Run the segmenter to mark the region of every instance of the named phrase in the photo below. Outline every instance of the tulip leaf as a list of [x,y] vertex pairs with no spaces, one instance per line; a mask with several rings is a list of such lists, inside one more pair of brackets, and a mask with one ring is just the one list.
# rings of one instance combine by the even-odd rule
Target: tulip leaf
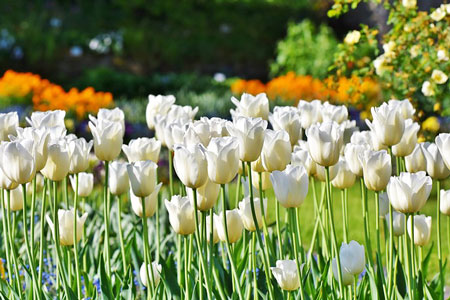
[[176,269],[173,255],[169,255],[167,259],[165,260],[161,260],[160,262],[162,267],[161,278],[162,282],[164,285],[168,294],[168,298],[171,299],[179,298],[181,297],[181,293],[180,288],[178,285],[176,273],[172,271]]
[[367,273],[369,277],[370,288],[371,294],[371,298],[374,300],[375,300],[379,299],[378,294],[378,288],[377,283],[375,279],[375,276],[371,267],[367,267]]
[[428,273],[428,268],[432,252],[432,251],[434,247],[434,242],[433,242],[426,255],[422,263],[422,267],[424,278],[426,278]]
[[403,266],[397,256],[397,260],[396,258],[397,264],[396,283],[397,290],[399,294],[404,298],[407,292],[407,288],[405,280],[405,274],[403,268]]
[[100,286],[103,300],[104,299],[114,299],[111,283],[111,281],[107,275],[105,270],[105,266],[103,260],[104,259],[100,259],[99,264],[99,269],[98,269],[100,276]]

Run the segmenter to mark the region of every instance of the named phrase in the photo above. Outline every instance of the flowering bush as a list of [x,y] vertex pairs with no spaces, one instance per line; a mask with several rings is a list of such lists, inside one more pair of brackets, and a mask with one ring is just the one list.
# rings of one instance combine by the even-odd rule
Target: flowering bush
[[23,73],[7,70],[0,79],[0,99],[8,103],[28,103],[31,101],[35,110],[43,111],[59,109],[74,113],[78,119],[85,117],[87,113],[96,113],[100,108],[112,106],[113,102],[113,97],[111,93],[105,92],[96,92],[91,86],[81,91],[75,88],[70,89],[67,93],[61,86],[51,83],[48,79],[43,79],[38,75],[30,73]]

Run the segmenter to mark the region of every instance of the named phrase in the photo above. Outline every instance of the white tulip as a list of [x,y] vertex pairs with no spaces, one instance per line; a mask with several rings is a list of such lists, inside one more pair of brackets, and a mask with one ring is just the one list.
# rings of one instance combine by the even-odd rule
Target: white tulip
[[[165,144],[169,150],[173,150],[174,145],[179,144],[183,144],[184,142],[184,136],[186,132],[189,125],[189,123],[184,123],[176,121],[172,123],[164,126],[163,127],[162,129],[164,137],[163,139],[165,143]],[[156,130],[156,132],[159,139],[159,137],[158,130]],[[158,128],[160,127],[155,127]]]
[[405,125],[404,120],[400,111],[398,107],[394,107],[390,106],[386,103],[384,103],[379,107],[372,107],[371,110],[373,121],[371,122],[366,120],[367,125],[368,125],[372,132],[374,132],[381,144],[389,146],[393,146],[399,143],[403,135]]
[[130,184],[134,194],[139,197],[146,197],[153,193],[155,189],[156,181],[156,175],[157,165],[153,162],[149,160],[144,161],[140,161],[133,163],[127,165],[128,176],[130,180]]
[[386,192],[383,192],[379,193],[379,216],[383,219],[385,215],[389,213],[389,207],[390,203],[388,195]]
[[299,114],[300,112],[301,122],[302,128],[306,129],[310,127],[311,125],[322,122],[322,105],[320,100],[314,100],[310,102],[308,101],[300,100],[298,106]]
[[368,150],[369,145],[365,144],[357,144],[349,143],[345,145],[344,152],[345,159],[347,163],[347,165],[351,172],[357,176],[362,177],[363,175],[363,168],[361,163],[358,158],[364,151]]
[[208,177],[207,162],[205,153],[206,151],[204,147],[200,144],[190,145],[186,146],[182,145],[176,145],[174,148],[174,168],[178,177],[183,184],[187,187],[192,188],[198,188],[205,184]]
[[440,192],[440,209],[441,213],[445,215],[450,216],[450,190],[446,190],[448,191],[442,189]]
[[270,267],[273,275],[277,281],[281,289],[288,291],[293,291],[297,290],[300,286],[300,282],[297,267],[295,260],[276,260],[276,267]]
[[[74,244],[74,220],[75,216],[74,213],[74,209],[66,210],[60,209],[58,210],[59,232],[60,244],[63,246],[70,246]],[[77,238],[76,242],[80,241],[83,231],[83,227],[85,222],[88,215],[87,212],[80,217],[76,216],[77,224],[76,228]],[[46,218],[52,232],[54,232],[54,225],[48,214]]]
[[115,122],[120,124],[122,131],[122,137],[125,133],[125,119],[124,112],[119,108],[117,107],[113,109],[109,109],[103,108],[99,109],[96,119],[94,116],[90,115],[89,116],[90,121],[96,125],[100,122],[104,120],[112,122]]
[[[211,215],[208,215],[206,219],[206,228],[207,238],[207,242],[210,243],[211,235]],[[219,238],[217,230],[217,226],[215,226],[214,218],[213,220],[213,243],[215,244],[219,242]],[[213,214],[213,218],[216,217]]]
[[422,146],[423,153],[426,159],[427,165],[427,172],[433,179],[438,180],[442,180],[448,178],[450,175],[450,171],[444,163],[443,157],[442,157],[440,152],[436,144],[432,143],[424,142]]
[[36,166],[36,172],[40,171],[44,167],[47,160],[48,152],[48,144],[50,140],[50,133],[48,129],[44,128],[35,128],[31,127],[23,128],[17,127],[17,138],[11,138],[11,140],[17,140],[28,139],[33,140],[34,144],[33,145],[33,157],[35,158]]
[[175,121],[179,121],[185,123],[187,123],[193,120],[198,111],[198,107],[194,108],[194,109],[190,106],[186,106],[172,105],[166,116],[168,124],[169,124]]
[[[316,179],[322,182],[325,182],[326,180],[326,171],[325,167],[318,165],[316,165],[316,171],[314,175]],[[329,168],[329,180],[332,181],[334,180],[338,173],[340,164],[336,164],[330,167]]]
[[17,130],[19,129],[19,118],[17,112],[10,112],[8,113],[1,113],[0,116],[0,141],[8,141],[10,135],[15,135]]
[[64,120],[66,112],[62,110],[55,110],[51,111],[33,111],[30,118],[26,117],[27,122],[34,128],[43,128],[61,127],[65,129],[65,124]]
[[441,133],[436,137],[435,142],[447,167],[448,168],[450,169],[450,133]]
[[[23,191],[22,186],[19,186],[15,188],[10,190],[10,202],[9,207],[11,211],[19,211],[23,209]],[[8,191],[4,190],[4,201],[5,209],[8,209],[8,203],[7,192]]]
[[234,137],[220,137],[218,138],[213,138],[210,143],[206,152],[206,156],[208,163],[208,176],[211,181],[218,184],[225,184],[231,182],[237,174],[240,162],[239,159],[239,145],[237,139]]
[[182,197],[178,195],[173,195],[171,201],[165,200],[165,205],[167,210],[169,214],[169,221],[174,231],[178,234],[184,235],[188,235],[194,233],[195,229],[195,223],[194,208],[189,201],[188,197]]
[[208,122],[200,120],[198,121],[194,121],[193,123],[189,123],[187,130],[184,132],[183,141],[185,145],[190,144],[195,144],[200,143],[204,146],[207,147],[210,141],[211,137],[210,127]]
[[410,118],[405,121],[405,127],[403,135],[399,143],[393,146],[392,147],[392,153],[396,156],[400,157],[404,157],[410,155],[413,151],[417,143],[417,135],[420,127],[417,123],[412,121]]
[[165,95],[148,95],[148,103],[146,109],[146,118],[147,124],[150,129],[154,129],[155,125],[155,115],[166,115],[169,111],[171,107],[176,101],[175,97],[172,95],[163,96]]
[[340,106],[333,105],[327,102],[325,102],[322,106],[322,114],[323,122],[329,121],[333,121],[339,124],[340,124],[347,120],[348,118],[348,111],[346,107],[342,105]]
[[288,133],[286,131],[282,130],[275,131],[268,129],[265,133],[264,145],[263,146],[261,156],[262,165],[267,172],[271,172],[276,170],[280,171],[285,169],[286,165],[290,162],[291,154],[291,146]]
[[9,142],[3,142],[0,147],[0,158],[1,162],[0,166],[8,179],[19,184],[30,182],[36,173],[36,164],[33,155],[33,149],[34,141],[27,139],[22,139],[24,140]]
[[306,130],[306,135],[308,139],[309,152],[313,160],[318,164],[324,166],[331,166],[337,163],[339,159],[340,152],[343,145],[343,131],[337,123],[329,121],[319,124],[313,125]]
[[[249,231],[254,232],[256,228],[252,215],[250,197],[247,197],[240,201],[238,205],[241,218],[244,228]],[[261,208],[261,202],[260,198],[255,197],[253,198],[255,213],[259,229],[261,229],[263,225],[262,213]],[[266,212],[267,206],[267,199],[263,199],[264,212]]]
[[70,141],[68,144],[69,153],[70,157],[70,162],[69,173],[74,174],[86,171],[89,166],[89,154],[93,145],[93,141],[86,142],[85,138],[81,138]]
[[[156,262],[152,262],[152,265],[148,264],[147,267],[147,272],[145,266],[145,262],[141,265],[139,274],[142,284],[146,287],[148,287],[147,279],[147,275],[148,273],[148,277],[151,281],[153,279],[154,286],[157,287],[159,283],[161,278],[162,266],[155,261]],[[153,277],[151,275],[150,277],[150,273],[152,273]]]
[[163,183],[159,183],[154,189],[151,193],[150,195],[143,197],[139,197],[135,195],[132,189],[130,191],[130,199],[133,212],[138,216],[142,218],[143,216],[142,198],[144,198],[145,204],[145,217],[149,218],[150,217],[151,217],[155,214],[157,205],[158,198],[158,194]]
[[106,161],[111,161],[117,158],[120,154],[123,141],[123,136],[122,127],[121,123],[117,122],[110,121],[105,119],[99,119],[96,124],[89,122],[89,127],[93,136],[94,140],[94,148],[96,156],[101,160]]
[[387,191],[392,207],[397,211],[404,213],[415,213],[422,209],[429,197],[432,186],[432,179],[422,171],[415,173],[409,173],[403,172],[397,177],[395,176],[391,177],[387,187]]
[[[227,226],[229,242],[234,243],[238,241],[241,238],[243,230],[243,224],[238,209],[231,210],[226,210],[226,220],[227,218],[226,226]],[[223,214],[218,215],[214,215],[214,222],[215,222],[214,226],[217,227],[217,230],[220,241],[226,242],[226,236],[224,226]]]
[[291,155],[291,164],[295,166],[303,166],[307,172],[308,176],[314,176],[316,172],[316,164],[312,159],[307,149],[303,149],[298,146],[295,146],[293,151]]
[[161,142],[153,138],[148,138],[144,137],[142,138],[134,139],[130,141],[128,145],[123,145],[122,149],[130,163],[139,161],[150,160],[156,163],[158,163],[161,146]]
[[243,93],[241,97],[240,101],[234,97],[231,98],[231,100],[236,107],[236,115],[240,116],[256,118],[261,118],[267,121],[269,113],[269,101],[265,93],[261,93],[255,96],[245,93]]
[[286,131],[289,135],[291,146],[294,146],[302,136],[302,130],[300,116],[297,108],[286,106],[282,107],[274,107],[273,114],[269,114],[269,119],[272,126],[274,130],[282,130]]
[[284,171],[274,171],[270,176],[274,191],[277,199],[283,207],[287,208],[294,207],[299,207],[303,202],[306,197],[308,190],[309,179],[304,168],[300,166],[296,166],[288,165]]
[[423,144],[416,144],[414,149],[412,153],[409,155],[405,157],[405,160],[406,170],[411,173],[415,173],[421,171],[426,171],[427,169],[427,164],[425,156],[423,152],[423,148],[421,145]]
[[[197,189],[197,209],[201,211],[207,211],[212,208],[216,204],[220,191],[220,185],[213,182],[208,179],[205,184]],[[190,200],[192,205],[194,205],[194,198],[193,189],[187,187],[187,194]]]
[[[348,272],[344,269],[341,268],[342,280],[342,284],[346,286],[352,284],[354,281],[354,276]],[[339,281],[339,278],[337,265],[336,258],[333,258],[332,261],[332,270],[334,277],[336,281]]]
[[358,158],[363,167],[363,171],[364,181],[366,186],[369,190],[376,191],[381,191],[386,188],[390,178],[392,172],[391,159],[388,153],[384,150],[379,151],[365,150]]
[[226,125],[227,129],[231,136],[233,136],[237,138],[239,144],[240,160],[246,162],[251,162],[257,160],[261,153],[262,148],[264,143],[264,133],[267,127],[267,121],[260,118],[255,119],[251,118],[241,117],[237,117],[233,124],[227,123]]
[[388,105],[392,107],[398,107],[402,116],[405,120],[410,119],[412,119],[414,115],[416,110],[414,108],[410,100],[408,99],[400,100],[392,99],[388,101]]
[[272,186],[270,178],[271,173],[267,172],[263,172],[259,173],[252,170],[251,174],[252,176],[252,184],[258,191],[260,187],[260,178],[259,174],[261,174],[261,187],[263,191],[265,191],[271,188],[272,188]]
[[365,257],[364,246],[360,244],[353,240],[348,244],[342,243],[339,254],[340,256],[341,269],[346,272],[354,276],[359,275],[364,270],[365,266]]
[[125,193],[129,190],[129,178],[127,168],[128,163],[117,162],[119,161],[112,161],[109,166],[109,174],[108,183],[111,194],[116,195],[121,195]]
[[0,168],[0,188],[3,189],[10,190],[15,189],[18,185],[18,183],[12,181],[6,176],[1,167]]
[[[90,195],[93,189],[94,183],[94,177],[92,173],[89,173],[81,172],[77,174],[78,176],[78,196],[82,197],[86,197]],[[70,176],[70,180],[71,184],[73,190],[76,191],[76,175],[72,175],[74,176]]]
[[[393,234],[396,236],[400,236],[404,234],[405,230],[405,215],[402,213],[398,213],[400,212],[393,211],[392,217],[393,221]],[[389,230],[390,226],[390,217],[388,212],[385,216],[385,218],[387,223],[387,227]]]
[[229,136],[226,126],[227,123],[231,123],[231,122],[224,119],[219,118],[215,117],[211,118],[202,117],[200,120],[201,120],[208,123],[209,125],[210,130],[211,138],[216,137],[222,137]]
[[[418,246],[425,246],[430,240],[431,236],[431,232],[432,220],[431,216],[426,216],[422,214],[423,215],[415,215],[414,218],[414,244]],[[412,238],[411,226],[412,216],[409,216],[408,219],[407,223],[408,235]]]
[[48,158],[46,163],[44,167],[41,172],[45,177],[53,181],[61,181],[66,177],[69,172],[70,164],[71,159],[70,156],[69,148],[65,140],[60,140],[59,142],[55,143],[49,145],[48,150]]
[[[168,128],[172,123],[168,122],[167,116],[160,115],[156,115],[155,118],[154,131],[155,129],[155,135],[159,141],[160,141],[163,146],[167,146],[167,144],[166,139],[170,139],[170,132]],[[172,148],[168,148],[171,149],[172,151]]]
[[334,187],[340,189],[344,189],[352,187],[354,184],[356,179],[356,175],[351,171],[345,159],[341,157],[341,158],[338,163],[338,171],[336,176],[331,182]]

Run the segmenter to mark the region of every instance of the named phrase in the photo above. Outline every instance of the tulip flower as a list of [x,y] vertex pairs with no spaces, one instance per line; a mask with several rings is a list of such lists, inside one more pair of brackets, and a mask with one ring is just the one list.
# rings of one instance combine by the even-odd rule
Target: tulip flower
[[327,102],[325,102],[322,106],[322,114],[323,122],[332,121],[336,122],[336,123],[340,124],[347,120],[348,118],[348,111],[346,106],[342,105],[339,106],[333,105]]
[[[1,167],[0,168],[0,188],[3,189],[7,190],[11,190],[15,189],[18,185],[18,183],[12,181],[6,176]],[[0,147],[1,149],[1,145]]]
[[450,175],[450,171],[445,164],[440,152],[436,144],[432,143],[424,142],[422,146],[423,153],[426,159],[427,165],[427,172],[433,179],[438,180],[442,180],[448,178]]
[[310,127],[311,125],[322,122],[322,105],[320,100],[307,101],[301,100],[300,99],[298,106],[297,105],[298,110],[299,110],[302,128],[306,129]]
[[261,118],[267,121],[269,113],[269,101],[265,93],[261,93],[255,96],[251,95],[252,94],[242,93],[240,101],[234,97],[231,98],[231,100],[236,107],[236,112],[232,111],[232,115],[239,116],[249,117],[254,118]]
[[301,147],[295,146],[293,151],[291,155],[291,164],[295,166],[303,166],[307,172],[308,176],[314,176],[316,172],[316,164],[312,159],[307,149],[303,149],[299,148]]
[[277,131],[279,130],[283,130],[287,132],[289,136],[290,141],[292,148],[302,136],[302,132],[301,121],[298,109],[293,107],[285,106],[283,107],[275,107],[273,113],[274,114],[269,114],[269,120],[272,125],[273,129]]
[[117,108],[111,109],[100,108],[97,115],[97,119],[91,115],[90,114],[89,118],[96,126],[98,122],[104,121],[102,120],[107,120],[107,121],[119,123],[122,129],[122,136],[124,135],[125,131],[125,118],[124,113],[120,108],[116,107]]
[[198,188],[205,184],[208,177],[207,162],[205,154],[205,149],[200,143],[195,145],[190,145],[186,146],[182,145],[176,145],[174,148],[174,166],[176,173],[181,181],[186,187],[193,188]]
[[[419,215],[415,215],[414,218],[414,244],[418,246],[425,246],[430,241],[431,235],[431,230],[432,220],[431,216]],[[411,226],[412,216],[410,216],[407,222],[408,234],[411,238],[412,237]]]
[[[207,242],[210,243],[211,233],[211,219],[209,214],[206,219],[206,224]],[[215,225],[214,219],[213,220],[213,244],[215,244],[219,242],[219,238],[217,230],[217,228]],[[213,217],[214,218],[214,215]]]
[[[145,268],[145,263],[142,264],[140,268],[140,272],[139,273],[142,284],[146,287],[148,287],[147,279],[147,275],[151,281],[153,277],[153,282],[155,286],[156,287],[157,287],[160,281],[161,272],[162,270],[162,266],[156,262],[152,262],[152,265],[148,264],[147,267],[147,274]],[[150,276],[150,273],[154,274],[152,275],[154,276]]]
[[352,144],[356,144],[366,146],[366,147],[376,151],[385,150],[389,149],[388,148],[387,146],[382,144],[378,139],[375,133],[371,131],[364,131],[360,132],[358,131],[354,131],[350,139],[350,143]]
[[147,138],[143,137],[145,138],[140,138],[129,141],[129,145],[123,145],[122,149],[130,163],[139,161],[150,160],[156,163],[158,163],[161,146],[161,142],[153,138]]
[[450,190],[446,190],[448,191],[442,189],[440,192],[440,198],[441,196],[440,203],[440,209],[441,213],[445,215],[450,216]]
[[44,167],[41,172],[45,177],[53,181],[61,181],[66,177],[69,172],[70,164],[70,155],[69,148],[67,144],[63,139],[58,142],[49,145],[48,150],[48,158],[46,163]]
[[[241,217],[242,222],[245,229],[252,232],[256,230],[255,224],[253,220],[250,202],[251,201],[250,197],[245,197],[238,205],[239,209],[239,213]],[[253,198],[256,216],[258,225],[260,230],[262,228],[263,224],[261,208],[261,202],[260,198]],[[264,211],[267,207],[267,199],[264,199],[263,201]]]
[[[238,209],[231,210],[226,210],[226,224],[228,232],[229,243],[235,243],[241,238],[243,230],[243,224]],[[214,225],[217,229],[218,234],[220,241],[225,242],[227,241],[224,225],[223,216],[222,214],[214,216]]]
[[435,142],[447,167],[448,168],[450,169],[450,134],[448,133],[441,133],[436,137]]
[[405,121],[405,127],[403,135],[399,143],[393,146],[392,147],[392,153],[396,156],[400,157],[404,157],[410,155],[413,151],[417,143],[417,135],[420,127],[417,123],[412,121],[410,118]]
[[388,195],[386,192],[382,192],[380,193],[379,194],[379,214],[381,218],[384,218],[385,215],[389,213],[389,207],[390,203]]
[[[244,197],[249,197],[250,195],[248,178],[246,177],[241,177],[241,186],[243,187],[243,191]],[[253,195],[258,195],[259,193],[258,187],[253,184],[253,181],[252,183],[252,187]]]
[[208,175],[210,180],[218,184],[225,184],[231,182],[237,174],[240,162],[239,159],[239,145],[237,139],[234,137],[221,137],[219,138],[213,138],[210,143],[206,152],[206,156],[208,163]]
[[[58,210],[59,232],[59,238],[61,246],[70,246],[74,244],[74,209],[68,210],[60,209]],[[76,216],[77,229],[76,227],[77,243],[81,239],[83,226],[88,215],[86,212],[80,217]],[[53,233],[54,231],[54,225],[52,221],[47,214],[46,218]]]
[[309,179],[304,168],[300,166],[296,166],[288,165],[284,171],[274,171],[270,176],[276,197],[280,204],[285,208],[298,207],[301,205],[306,197],[308,190]]
[[[393,234],[396,236],[400,236],[404,234],[405,230],[405,215],[402,213],[398,213],[400,212],[393,211],[392,217],[393,221]],[[385,216],[385,217],[387,224],[387,228],[390,228],[390,217],[388,212]]]
[[[270,178],[271,173],[267,172],[263,172],[259,173],[253,171],[253,169],[251,173],[252,177],[252,184],[255,189],[259,190],[261,186],[261,189],[263,191],[265,191],[272,188],[272,184]],[[261,178],[261,185],[260,184],[260,176]]]
[[365,255],[364,246],[352,240],[350,243],[342,243],[339,254],[340,256],[341,267],[344,273],[348,273],[354,276],[359,275],[364,270],[365,266]]
[[208,123],[210,132],[211,138],[216,137],[222,137],[229,136],[229,134],[226,128],[226,124],[231,122],[224,119],[219,118],[215,117],[211,118],[202,117],[200,120],[204,122]]
[[142,218],[143,216],[142,198],[146,199],[145,200],[145,215],[147,218],[151,217],[155,214],[158,198],[158,194],[163,183],[159,183],[154,189],[151,193],[150,195],[143,197],[139,197],[135,195],[132,189],[130,191],[130,197],[132,209],[134,213],[138,216]]
[[385,189],[389,181],[392,172],[391,159],[387,152],[384,150],[379,151],[365,150],[358,158],[363,168],[363,172],[364,180],[366,187],[370,190],[379,192]]
[[300,283],[299,276],[295,260],[276,260],[276,267],[271,267],[271,270],[281,289],[288,291],[295,291],[300,287]]
[[146,197],[153,193],[155,189],[156,181],[156,173],[157,165],[153,162],[149,160],[144,161],[140,161],[133,163],[127,165],[128,176],[130,180],[130,184],[134,194],[138,197]]
[[352,187],[354,184],[356,179],[356,175],[351,171],[345,159],[346,158],[341,158],[338,163],[338,171],[336,176],[331,182],[333,186],[339,189],[344,189]]
[[183,139],[183,143],[186,144],[184,145],[201,143],[204,147],[207,147],[210,141],[211,137],[210,127],[208,122],[200,120],[189,124],[184,134]]
[[[47,160],[48,150],[48,145],[50,138],[50,133],[48,129],[44,128],[40,128],[36,129],[31,127],[23,128],[17,127],[17,140],[29,139],[34,141],[33,148],[33,157],[35,158],[36,166],[36,172],[40,171],[45,165]],[[13,139],[16,140],[16,138]]]
[[26,117],[27,122],[34,128],[45,128],[60,127],[65,128],[65,124],[64,120],[66,112],[62,110],[55,110],[51,111],[35,111],[31,114],[31,118]]
[[187,123],[192,121],[195,117],[198,111],[198,107],[193,108],[190,106],[186,106],[172,105],[166,116],[166,120],[168,124],[173,123],[171,122],[178,121],[183,123]]
[[397,107],[397,108],[400,112],[401,116],[406,120],[408,119],[412,119],[414,115],[416,110],[414,108],[410,100],[409,99],[399,100],[392,99],[388,101],[388,105],[392,107],[393,109]]
[[111,161],[118,157],[121,151],[123,140],[123,136],[122,127],[121,123],[117,122],[110,121],[105,119],[99,119],[96,124],[89,122],[89,127],[92,133],[94,140],[94,148],[96,156],[101,160],[106,161]]
[[113,161],[109,166],[109,179],[108,181],[111,194],[116,195],[121,195],[127,192],[129,188],[129,178],[127,168],[128,163],[117,162],[119,161]]
[[338,162],[341,149],[343,145],[343,131],[337,123],[329,121],[319,124],[313,125],[306,130],[306,134],[309,147],[309,151],[312,158],[316,163],[320,165],[325,167],[334,165]]
[[265,133],[265,137],[264,144],[262,149],[261,158],[262,164],[264,168],[267,172],[271,172],[276,170],[281,171],[285,169],[286,165],[290,162],[291,154],[291,146],[287,132],[283,130],[275,131],[268,129]]
[[[314,175],[316,179],[322,182],[325,182],[326,180],[326,171],[325,167],[316,164],[316,171]],[[339,164],[335,164],[329,168],[329,171],[330,181],[333,181],[337,175],[339,170],[340,165]]]
[[261,153],[262,148],[264,143],[264,133],[267,127],[267,121],[263,120],[259,118],[255,119],[243,117],[236,117],[233,124],[227,123],[226,127],[231,136],[233,136],[237,138],[239,145],[239,157],[241,161],[248,162],[252,162],[257,160]]
[[85,138],[81,138],[70,141],[68,144],[69,153],[70,157],[70,162],[69,173],[74,174],[86,171],[89,166],[89,154],[93,145],[93,141],[86,142]]
[[392,176],[387,187],[387,191],[391,205],[397,211],[404,213],[415,213],[422,209],[429,197],[432,186],[432,179],[422,171],[417,173],[410,173],[402,172],[399,177]]
[[[347,270],[342,269],[341,271],[342,277],[342,284],[345,285],[349,285],[353,283],[354,281],[354,276],[346,271]],[[339,278],[337,265],[336,258],[333,258],[332,263],[332,269],[334,277],[336,281],[339,281]]]
[[188,197],[184,197],[177,195],[171,197],[171,201],[165,200],[165,205],[167,210],[169,214],[169,221],[173,229],[177,234],[184,235],[188,235],[194,233],[195,229],[194,208],[189,201]]
[[155,129],[155,115],[161,115],[166,116],[169,111],[171,107],[176,101],[175,97],[172,95],[163,96],[165,95],[148,95],[148,103],[146,109],[146,118],[147,124],[149,129]]
[[9,136],[11,135],[15,135],[16,131],[19,127],[19,118],[17,112],[11,112],[7,113],[1,113],[0,116],[0,141],[9,141]]
[[[21,186],[19,186],[15,188],[10,190],[10,202],[9,206],[11,211],[19,211],[23,209],[23,190]],[[4,190],[4,203],[6,208],[8,208],[7,190]]]
[[399,109],[399,107],[394,107],[390,106],[386,103],[384,103],[379,107],[372,107],[371,112],[373,119],[373,121],[366,120],[366,122],[372,132],[374,132],[381,144],[388,146],[392,146],[398,144],[403,136],[405,126],[405,122]]
[[0,156],[1,162],[0,166],[8,179],[19,184],[30,182],[35,175],[36,171],[36,164],[33,155],[33,149],[34,141],[27,139],[23,139],[23,140],[11,142],[5,142],[0,145]]
[[[94,183],[94,177],[92,173],[88,173],[82,172],[78,174],[78,196],[83,197],[88,197],[91,193],[93,189]],[[76,180],[75,176],[70,176],[70,180],[72,188],[75,192],[76,188]]]
[[174,145],[179,144],[183,144],[184,142],[184,136],[186,132],[189,125],[189,123],[184,123],[176,121],[175,122],[161,126],[157,126],[156,133],[159,139],[161,134],[162,135],[164,136],[162,140],[164,141],[166,146],[169,150],[173,150]]
[[359,144],[347,143],[344,149],[344,152],[345,160],[350,171],[357,176],[362,177],[363,175],[363,168],[361,163],[358,158],[365,150],[368,150],[369,145],[365,144]]
[[[220,185],[213,182],[208,179],[205,184],[197,189],[197,209],[201,211],[207,211],[215,205],[219,195],[220,191]],[[187,187],[187,194],[192,205],[194,205],[194,200],[193,189]]]
[[425,156],[423,150],[422,144],[416,144],[416,145],[413,151],[410,155],[406,156],[405,159],[406,170],[411,173],[414,173],[422,171],[426,171],[427,168],[427,164]]

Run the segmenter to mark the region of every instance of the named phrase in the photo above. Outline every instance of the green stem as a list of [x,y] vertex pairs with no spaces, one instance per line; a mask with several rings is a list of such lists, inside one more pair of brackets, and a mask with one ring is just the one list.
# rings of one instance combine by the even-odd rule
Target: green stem
[[117,196],[118,206],[118,211],[117,216],[118,220],[119,237],[121,252],[122,262],[123,272],[127,272],[126,256],[124,244],[124,241],[123,232],[121,220],[122,210],[122,200],[120,196]]
[[394,279],[396,275],[393,263],[394,263],[393,258],[394,260],[394,246],[393,225],[393,211],[392,206],[389,202],[389,258],[388,269],[389,267],[388,274],[388,293],[389,297],[390,297],[394,287],[393,285],[394,281]]
[[378,268],[382,271],[380,271],[383,290],[386,300],[388,296],[386,289],[386,285],[384,276],[384,272],[382,262],[381,246],[380,233],[380,225],[379,204],[379,192],[375,190],[375,197],[376,213],[375,211],[376,217],[376,225],[377,245],[377,262]]
[[[441,183],[438,179],[436,183],[437,185],[437,207],[436,211],[437,217],[437,245],[439,268],[439,275],[440,279],[439,290],[439,297],[442,298],[443,296],[443,290],[445,285],[443,273],[442,262],[443,260],[442,255],[441,234],[441,220],[440,207],[441,195],[440,191],[441,187]],[[419,248],[422,250],[422,247]]]
[[[156,224],[155,228],[156,232],[156,262],[159,262],[160,254],[160,243],[161,245],[160,238],[160,207],[161,197],[161,193],[158,193],[157,195],[156,210]],[[158,185],[158,172],[156,169],[156,185]]]
[[2,224],[5,253],[6,254],[7,268],[8,276],[10,285],[12,286],[13,284],[12,267],[10,251],[11,246],[10,245],[8,239],[8,234],[6,222],[6,211],[4,203],[4,190],[2,187],[0,190],[1,193],[0,198],[0,204],[2,211]]
[[346,189],[342,189],[341,192],[342,209],[343,223],[343,230],[344,242],[347,243],[348,243],[347,223],[347,206]]
[[[31,241],[30,248],[32,256],[34,263],[34,252],[35,254],[34,247],[34,243],[35,245],[34,238],[35,234],[34,229],[35,222],[34,221],[35,210],[36,194],[36,176],[35,176],[32,181],[32,188],[33,186],[32,193],[31,207],[30,224],[30,239]],[[40,284],[36,285],[39,289],[40,285]],[[36,269],[34,269],[34,272],[36,272]]]
[[[150,258],[150,253],[148,239],[148,230],[146,213],[145,206],[145,197],[141,197],[142,207],[142,212],[143,210],[142,217],[143,234],[144,252],[144,257],[145,271],[147,283],[147,299],[150,299],[153,294],[155,289],[154,284],[153,271],[153,267],[152,262]],[[148,270],[149,268],[150,266],[150,271]]]
[[45,239],[44,235],[45,235],[44,227],[45,229],[45,219],[46,201],[48,181],[48,179],[45,179],[44,184],[43,190],[41,207],[40,216],[40,224],[41,228],[40,235],[40,239],[39,260],[39,271],[38,280],[40,288],[40,290],[42,290],[42,286],[43,266],[43,252]]
[[259,299],[258,298],[258,289],[257,282],[256,263],[256,232],[252,232],[251,252],[251,262],[253,274],[253,295],[255,300]]
[[272,254],[274,253],[274,249],[272,247],[272,242],[269,235],[266,219],[265,212],[264,203],[263,198],[264,200],[262,181],[262,173],[258,171],[259,181],[259,190],[260,206],[262,218],[263,228],[264,240],[266,241],[265,245],[269,245],[268,250],[270,250],[271,255]]
[[283,248],[281,244],[281,228],[280,222],[281,224],[280,217],[280,205],[278,201],[276,199],[276,226],[277,234],[278,250],[279,248],[278,254],[278,258],[280,261],[283,257]]
[[296,217],[296,210],[295,208],[291,208],[288,212],[290,214],[291,218],[290,224],[291,228],[291,237],[294,248],[294,257],[296,264],[298,274],[300,290],[300,298],[303,300],[304,298],[304,293],[302,281],[302,277],[300,263],[298,255],[297,235],[298,237],[299,233],[295,231],[297,230],[296,224],[297,224],[296,220],[298,220]]
[[370,238],[369,223],[367,201],[366,189],[364,179],[362,176],[360,179],[361,192],[362,200],[362,210],[364,226],[364,235],[366,247],[366,255],[368,258],[369,265],[372,267],[373,266],[372,253]]
[[172,197],[174,193],[173,182],[173,151],[169,149],[168,148],[168,152],[169,170],[169,192],[170,198]]
[[[19,272],[17,258],[18,258],[16,250],[15,243],[13,243],[13,235],[11,225],[10,214],[11,216],[10,190],[7,190],[7,223],[8,237],[9,243],[11,247],[12,261],[14,265],[14,269],[16,281],[17,292],[20,296],[22,299],[22,286],[20,278],[20,274]],[[14,216],[13,214],[13,218],[15,218]]]
[[[415,265],[414,267],[415,263],[414,264],[415,258],[415,253],[414,248],[415,250],[414,239],[414,213],[410,213],[411,223],[410,228],[411,232],[410,243],[410,248],[409,253],[410,251],[409,262],[410,283],[411,293],[411,299],[415,299]],[[405,234],[407,234],[407,231],[405,231]]]
[[77,246],[78,248],[77,231],[77,219],[78,211],[77,213],[78,200],[79,178],[79,174],[75,174],[75,181],[74,202],[74,214],[73,229],[74,247],[73,252],[74,250],[75,270],[76,280],[77,292],[77,296],[78,298],[82,298],[81,287],[81,280],[79,268],[78,251]]
[[181,235],[177,235],[177,281],[180,288],[181,290],[183,287],[182,274],[181,270],[182,268],[181,251],[181,247],[182,239],[181,241],[182,236]]
[[110,278],[111,274],[111,265],[110,261],[109,244],[109,214],[108,197],[109,191],[108,187],[109,177],[109,162],[105,160],[104,164],[105,170],[105,180],[103,190],[103,202],[105,234],[105,242],[104,246],[105,250],[105,256],[104,256],[107,274]]
[[184,275],[185,287],[185,291],[186,299],[190,299],[190,294],[189,275],[188,260],[189,250],[188,248],[189,240],[188,236],[185,236],[184,239]]

